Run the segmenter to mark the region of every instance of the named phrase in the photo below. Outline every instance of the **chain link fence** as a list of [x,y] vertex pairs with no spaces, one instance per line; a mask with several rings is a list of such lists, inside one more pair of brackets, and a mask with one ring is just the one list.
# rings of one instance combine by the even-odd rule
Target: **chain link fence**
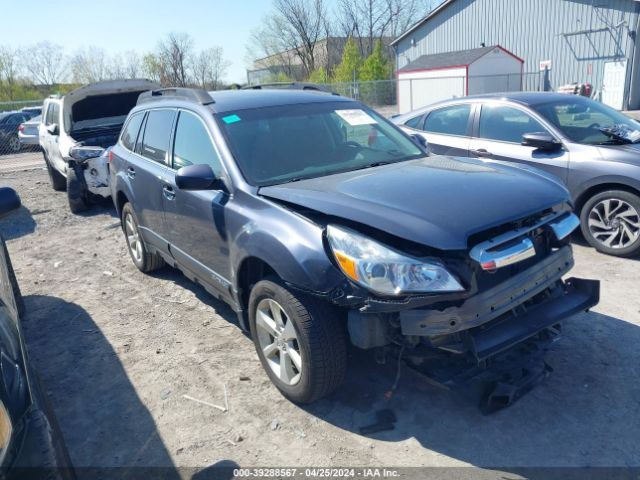
[[0,102],[0,155],[4,156],[19,153],[25,151],[33,151],[39,149],[37,124],[29,123],[32,120],[39,120],[43,100],[30,100],[18,101]]

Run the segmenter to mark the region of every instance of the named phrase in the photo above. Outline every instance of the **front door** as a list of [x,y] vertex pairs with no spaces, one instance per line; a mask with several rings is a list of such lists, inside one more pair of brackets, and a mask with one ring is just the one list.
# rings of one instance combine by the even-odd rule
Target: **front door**
[[477,134],[470,142],[470,155],[476,157],[527,164],[541,169],[553,174],[566,183],[568,179],[569,152],[562,148],[552,152],[541,150],[521,144],[523,135],[529,133],[549,132],[547,128],[527,112],[522,109],[500,104],[484,104],[481,108]]
[[[174,174],[165,177],[163,189],[163,201],[166,228],[172,254],[181,265],[189,269],[204,281],[223,293],[228,295],[230,286],[229,275],[228,243],[225,219],[225,206],[230,197],[227,191],[214,189],[197,191],[181,190],[177,187]],[[172,161],[172,169],[176,171],[183,167],[191,165],[206,164],[210,166],[218,179],[224,175],[219,155],[207,127],[197,114],[181,109],[177,121]]]

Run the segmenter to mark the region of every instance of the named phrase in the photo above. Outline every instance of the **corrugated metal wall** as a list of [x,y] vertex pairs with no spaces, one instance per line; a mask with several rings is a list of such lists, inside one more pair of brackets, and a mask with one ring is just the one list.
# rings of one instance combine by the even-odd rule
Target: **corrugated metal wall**
[[398,69],[422,55],[480,47],[482,42],[487,46],[499,44],[525,60],[524,72],[539,72],[539,61],[551,59],[552,65],[549,78],[552,89],[569,82],[590,82],[597,91],[601,89],[605,61],[628,59],[627,100],[631,108],[640,108],[640,60],[636,62],[636,70],[631,69],[638,54],[634,49],[634,40],[639,24],[640,2],[632,0],[456,0],[397,44]]

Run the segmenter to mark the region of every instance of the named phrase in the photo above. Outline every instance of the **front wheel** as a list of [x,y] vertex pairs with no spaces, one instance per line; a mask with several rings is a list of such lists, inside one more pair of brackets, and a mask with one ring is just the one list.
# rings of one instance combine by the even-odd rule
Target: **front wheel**
[[342,383],[346,369],[346,338],[343,324],[339,320],[337,312],[323,301],[288,289],[278,278],[271,278],[258,282],[252,289],[249,301],[249,317],[251,333],[259,358],[270,379],[286,398],[297,403],[309,403],[329,394]]
[[69,206],[72,213],[76,214],[87,210],[90,206],[86,184],[83,177],[83,170],[78,166],[74,164],[68,166],[67,171],[66,188]]
[[581,213],[581,226],[583,234],[588,243],[599,251],[611,255],[623,257],[632,257],[640,254],[640,197],[630,192],[619,190],[610,190],[595,195],[584,204]]

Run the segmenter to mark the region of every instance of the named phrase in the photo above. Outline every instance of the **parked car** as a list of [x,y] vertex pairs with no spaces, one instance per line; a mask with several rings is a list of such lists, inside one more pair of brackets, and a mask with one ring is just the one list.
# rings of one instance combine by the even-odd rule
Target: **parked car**
[[[556,326],[569,316],[592,306],[598,301],[598,282],[577,279],[561,280],[573,265],[569,234],[580,223],[570,210],[567,188],[551,176],[512,165],[491,165],[478,160],[431,157],[408,136],[372,110],[356,101],[326,93],[264,89],[207,93],[201,90],[167,89],[144,93],[129,115],[117,144],[110,151],[110,185],[131,258],[138,269],[147,273],[169,263],[235,309],[242,328],[250,331],[261,363],[275,386],[292,402],[310,402],[328,394],[342,382],[346,367],[346,341],[364,349],[381,348],[411,357],[414,366],[430,357],[431,376],[446,384],[466,372],[467,379],[501,365],[515,378],[510,399],[488,395],[488,404],[505,406],[541,378],[543,371],[522,367],[532,359],[525,351],[541,351],[558,333]],[[439,361],[450,362],[449,379],[437,367]],[[521,348],[530,341],[537,349]]]
[[142,79],[130,79],[99,82],[81,87],[61,97],[53,96],[45,100],[43,108],[46,113],[41,119],[39,127],[39,140],[53,189],[57,191],[66,191],[70,209],[75,214],[87,209],[93,196],[110,197],[110,191],[106,182],[108,178],[106,157],[102,156],[104,149],[112,145],[117,139],[124,121],[130,109],[135,106],[139,94],[157,86],[154,82]]
[[[75,477],[63,439],[52,410],[40,386],[37,375],[30,361],[23,337],[20,320],[24,310],[24,304],[4,239],[0,236],[0,353],[2,360],[2,375],[0,375],[0,466],[2,477],[10,480],[35,479],[71,479]],[[20,206],[19,197],[13,189],[0,185],[0,216],[7,214]]]
[[42,106],[34,106],[32,107],[24,107],[20,110],[21,112],[26,114],[32,118],[38,116],[42,115]]
[[407,114],[395,117],[393,121],[407,132],[424,136],[429,143],[432,153],[516,162],[546,170],[561,179],[570,190],[576,211],[580,215],[582,232],[588,243],[603,253],[625,257],[637,256],[640,252],[640,123],[609,107],[584,97],[553,93],[531,93],[492,94],[455,99],[426,107]]
[[15,153],[20,152],[21,147],[18,133],[19,125],[29,120],[30,116],[21,112],[0,112],[0,154]]
[[39,126],[41,122],[41,116],[39,115],[19,125],[18,130],[18,135],[21,146],[39,146]]

